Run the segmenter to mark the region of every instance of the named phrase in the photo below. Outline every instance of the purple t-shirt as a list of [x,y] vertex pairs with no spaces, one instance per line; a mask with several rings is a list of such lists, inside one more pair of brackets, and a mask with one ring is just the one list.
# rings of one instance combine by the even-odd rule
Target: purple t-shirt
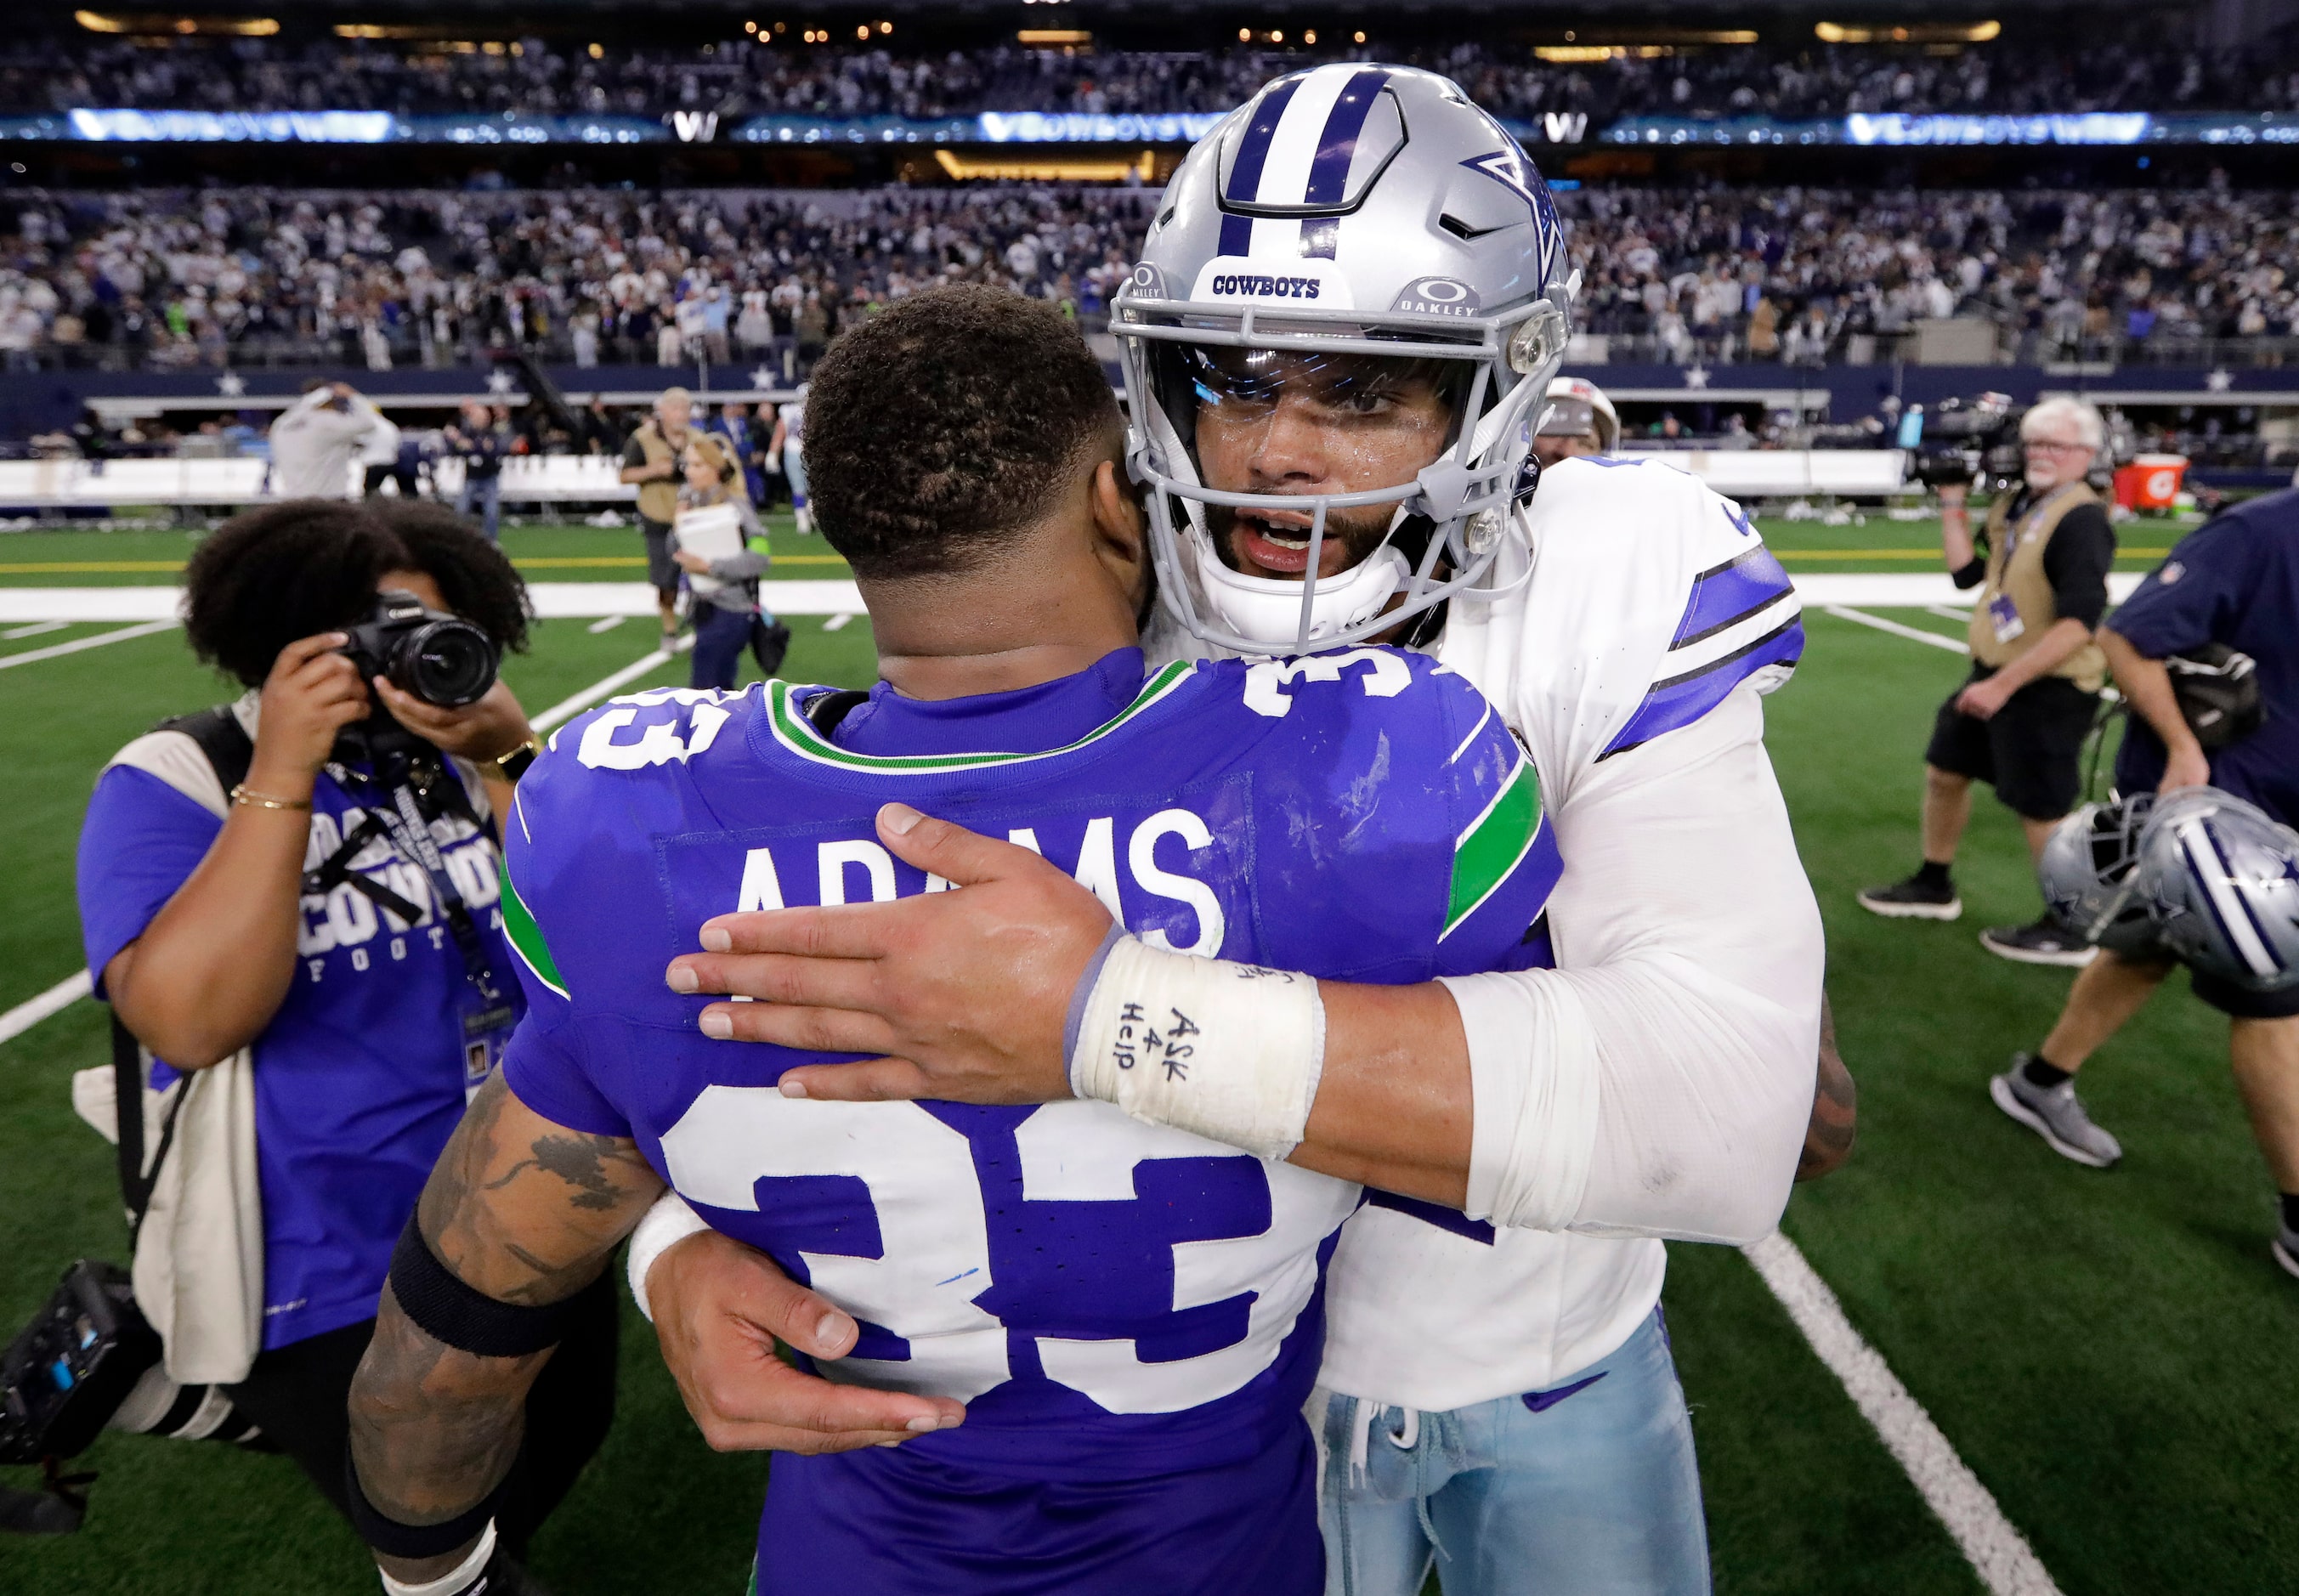
[[[353,868],[424,910],[410,927],[346,884],[303,900],[296,974],[278,1010],[254,1043],[255,1122],[265,1239],[265,1349],[276,1348],[372,1317],[396,1239],[473,1086],[461,1019],[470,989],[463,960],[421,870],[378,837],[354,858]],[[111,959],[137,937],[203,860],[223,824],[212,811],[143,769],[112,766],[100,777],[79,839],[78,889],[87,964],[99,979]],[[452,877],[477,923],[510,1002],[520,1002],[502,942],[497,849],[486,834],[466,819],[448,816],[432,826]],[[306,870],[320,864],[361,822],[367,806],[323,774],[315,786]],[[155,1085],[173,1077],[162,1063],[154,1069]]]

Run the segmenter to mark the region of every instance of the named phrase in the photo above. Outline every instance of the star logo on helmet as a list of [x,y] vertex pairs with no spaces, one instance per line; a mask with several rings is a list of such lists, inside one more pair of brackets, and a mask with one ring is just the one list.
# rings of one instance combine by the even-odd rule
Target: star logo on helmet
[[1550,192],[1537,169],[1513,142],[1491,153],[1463,161],[1460,164],[1498,181],[1527,204],[1539,234],[1542,281],[1548,280],[1561,236],[1561,227]]

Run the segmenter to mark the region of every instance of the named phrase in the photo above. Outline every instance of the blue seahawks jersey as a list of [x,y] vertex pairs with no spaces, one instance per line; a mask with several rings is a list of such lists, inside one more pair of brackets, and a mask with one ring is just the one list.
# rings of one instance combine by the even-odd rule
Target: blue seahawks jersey
[[916,702],[881,687],[826,736],[805,715],[818,689],[766,682],[736,694],[660,690],[616,701],[563,727],[523,781],[509,831],[506,917],[531,1002],[504,1064],[511,1089],[539,1114],[587,1133],[627,1136],[699,1213],[856,1314],[862,1337],[833,1377],[967,1401],[966,1424],[871,1457],[1075,1484],[1228,1467],[1262,1453],[1294,1431],[1319,1359],[1321,1268],[1357,1188],[1083,1101],[1033,1108],[788,1100],[774,1088],[784,1069],[827,1056],[705,1040],[695,1027],[705,999],[671,993],[662,973],[708,918],[735,910],[875,901],[948,888],[891,856],[875,838],[874,813],[892,798],[1034,849],[1088,885],[1128,927],[1157,946],[1385,984],[1547,962],[1541,910],[1561,869],[1531,762],[1487,703],[1457,676],[1422,655],[1362,649],[1290,661],[1174,663],[1150,675],[1133,649],[1042,687],[947,702]]

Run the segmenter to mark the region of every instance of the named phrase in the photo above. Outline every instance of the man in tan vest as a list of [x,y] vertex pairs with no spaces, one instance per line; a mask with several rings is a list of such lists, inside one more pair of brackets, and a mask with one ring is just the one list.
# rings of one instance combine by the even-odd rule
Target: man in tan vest
[[[2079,796],[2079,761],[2105,676],[2105,661],[2093,636],[2105,611],[2115,541],[2104,505],[2085,481],[2101,449],[2104,428],[2096,409],[2079,400],[2058,396],[2036,404],[2021,422],[2026,482],[2018,493],[1996,498],[1978,545],[1971,534],[1961,485],[1942,487],[1943,555],[1959,589],[1980,588],[1969,626],[1973,673],[1940,709],[1926,759],[1921,867],[1905,880],[1860,893],[1861,904],[1881,916],[1954,919],[1962,910],[1949,872],[1971,812],[1971,784],[1984,780],[2020,818],[2032,857]],[[2023,963],[2087,964],[2096,951],[2047,911],[2029,925],[1986,929],[1979,939],[1993,952]]]
[[677,509],[678,486],[683,478],[682,456],[690,445],[718,455],[722,477],[731,472],[733,491],[747,499],[741,475],[722,437],[691,428],[693,398],[685,388],[672,386],[658,396],[652,417],[634,430],[624,449],[620,481],[638,486],[637,510],[646,552],[649,581],[657,593],[664,649],[668,650],[676,641],[678,626],[676,606],[681,572],[672,558],[668,541]]

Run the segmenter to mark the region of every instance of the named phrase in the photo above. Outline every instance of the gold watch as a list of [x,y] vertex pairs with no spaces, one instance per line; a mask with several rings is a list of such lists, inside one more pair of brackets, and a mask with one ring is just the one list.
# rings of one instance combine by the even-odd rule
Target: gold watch
[[505,753],[487,762],[500,779],[514,785],[545,748],[540,734],[532,734],[527,739]]

